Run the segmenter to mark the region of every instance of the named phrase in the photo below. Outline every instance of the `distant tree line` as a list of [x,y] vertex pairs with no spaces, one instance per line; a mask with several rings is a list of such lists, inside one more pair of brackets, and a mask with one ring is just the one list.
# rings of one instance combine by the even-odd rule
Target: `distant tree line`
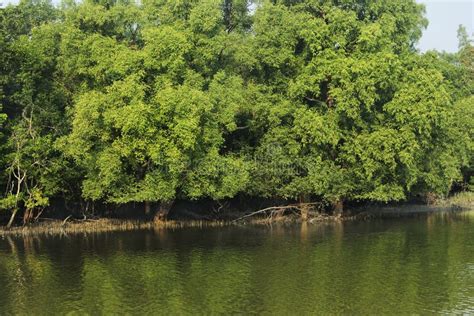
[[327,201],[339,209],[344,201],[399,201],[427,195],[446,196],[454,187],[467,188],[472,181],[474,153],[474,46],[464,27],[459,27],[459,53],[418,52],[415,46],[427,24],[423,6],[414,0],[282,0],[265,1],[231,0],[144,0],[135,2],[126,0],[65,0],[58,7],[45,0],[23,0],[18,4],[0,9],[0,184],[3,189],[0,208],[13,219],[18,212],[28,223],[54,200],[110,204],[170,202],[176,199],[210,199],[218,201],[238,196]]

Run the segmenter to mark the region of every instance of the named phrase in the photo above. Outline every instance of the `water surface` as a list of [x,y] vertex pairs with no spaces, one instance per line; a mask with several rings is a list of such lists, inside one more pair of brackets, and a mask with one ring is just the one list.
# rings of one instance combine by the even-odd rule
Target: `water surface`
[[474,211],[455,214],[438,214],[420,218],[379,220],[366,222],[336,223],[317,225],[223,227],[219,228],[142,231],[48,237],[0,237],[0,314],[26,314],[43,315],[75,313],[80,314],[189,314],[229,313],[306,314],[312,313],[353,314],[474,313]]

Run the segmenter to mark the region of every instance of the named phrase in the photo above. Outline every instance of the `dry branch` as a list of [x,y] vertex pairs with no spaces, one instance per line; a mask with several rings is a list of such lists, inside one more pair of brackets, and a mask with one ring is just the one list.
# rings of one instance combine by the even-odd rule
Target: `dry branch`
[[236,222],[244,219],[250,217],[261,214],[265,214],[271,210],[270,217],[273,217],[273,214],[278,211],[278,212],[282,212],[290,210],[296,210],[301,212],[302,209],[314,206],[322,206],[323,204],[319,202],[315,202],[313,203],[304,203],[292,204],[284,206],[278,206],[268,207],[245,215],[232,221],[232,222]]
[[66,217],[64,221],[63,221],[61,226],[64,226],[68,220],[72,217],[72,215],[68,215],[70,216]]

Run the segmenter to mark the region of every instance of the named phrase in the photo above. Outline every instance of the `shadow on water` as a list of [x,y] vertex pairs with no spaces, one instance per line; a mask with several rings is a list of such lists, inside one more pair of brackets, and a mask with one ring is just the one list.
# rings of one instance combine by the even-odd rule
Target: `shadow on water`
[[421,313],[474,313],[474,212],[428,214],[422,217],[358,222],[287,225],[145,230],[140,231],[56,236],[27,236],[23,237],[5,236],[0,242],[0,314],[63,314],[73,311],[92,314],[195,313],[263,313],[281,314],[316,313],[396,314]]

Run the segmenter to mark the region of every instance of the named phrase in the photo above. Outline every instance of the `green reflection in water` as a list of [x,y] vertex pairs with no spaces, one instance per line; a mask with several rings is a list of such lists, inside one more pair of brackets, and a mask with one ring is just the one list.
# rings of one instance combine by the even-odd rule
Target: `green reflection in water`
[[456,214],[437,214],[422,218],[314,225],[259,227],[230,227],[207,229],[166,230],[55,237],[4,238],[0,243],[0,314],[129,314],[246,313],[291,314],[325,313],[344,314],[474,313],[474,212]]

